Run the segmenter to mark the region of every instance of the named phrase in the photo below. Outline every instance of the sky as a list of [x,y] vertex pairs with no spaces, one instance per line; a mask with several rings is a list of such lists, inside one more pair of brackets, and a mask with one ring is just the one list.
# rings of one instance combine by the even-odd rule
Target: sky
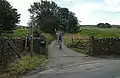
[[[119,24],[120,26],[120,0],[52,0],[55,1],[58,5],[59,6],[64,7],[68,8],[68,9],[76,14],[76,17],[78,17],[78,20],[82,22],[80,23],[83,25],[95,25],[99,23],[108,23],[112,24],[117,25]],[[19,24],[22,25],[26,26],[27,24],[30,19],[30,12],[29,14],[28,10],[30,7],[30,5],[34,2],[39,1],[41,0],[7,0],[13,7],[18,9],[18,13],[22,15],[21,16],[20,20],[21,20]]]

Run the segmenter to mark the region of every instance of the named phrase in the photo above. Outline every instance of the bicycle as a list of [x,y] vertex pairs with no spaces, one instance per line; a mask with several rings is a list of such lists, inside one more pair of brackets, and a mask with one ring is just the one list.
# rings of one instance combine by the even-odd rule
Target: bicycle
[[62,47],[62,41],[60,40],[58,42],[59,48],[61,51]]

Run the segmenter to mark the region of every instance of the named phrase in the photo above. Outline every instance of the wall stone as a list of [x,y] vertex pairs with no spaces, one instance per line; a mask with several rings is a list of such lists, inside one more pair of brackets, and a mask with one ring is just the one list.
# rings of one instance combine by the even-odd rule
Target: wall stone
[[120,39],[112,38],[107,38],[103,39],[94,39],[93,43],[90,43],[94,45],[93,47],[92,45],[92,49],[95,49],[93,51],[93,55],[98,55],[96,56],[103,55],[112,55],[113,54],[120,55]]
[[[19,57],[17,56],[15,51],[14,50],[10,45],[11,44],[16,50],[20,56],[21,55],[24,53],[25,47],[24,48],[25,44],[25,40],[23,39],[1,39],[0,42],[0,65],[4,66],[5,65],[11,61],[13,61],[15,59]],[[10,43],[10,44],[9,44],[9,43]]]

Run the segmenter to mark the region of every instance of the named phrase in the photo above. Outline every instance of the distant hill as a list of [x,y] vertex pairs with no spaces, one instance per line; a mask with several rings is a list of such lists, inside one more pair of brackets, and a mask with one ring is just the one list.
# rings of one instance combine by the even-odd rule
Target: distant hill
[[94,26],[97,26],[95,25],[79,25],[82,27]]
[[[89,26],[96,27],[98,25],[79,25],[82,27],[88,27]],[[118,27],[119,29],[120,25],[110,25],[113,27]]]
[[16,24],[16,28],[31,28],[29,26],[17,25]]
[[114,27],[120,27],[120,25],[111,25]]

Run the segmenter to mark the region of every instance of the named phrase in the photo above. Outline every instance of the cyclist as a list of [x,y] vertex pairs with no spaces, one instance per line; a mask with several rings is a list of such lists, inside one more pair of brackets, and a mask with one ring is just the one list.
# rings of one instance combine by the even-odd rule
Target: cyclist
[[58,43],[62,42],[62,35],[60,35],[62,34],[58,35]]
[[62,32],[59,31],[58,38],[57,39],[60,50],[62,47]]

